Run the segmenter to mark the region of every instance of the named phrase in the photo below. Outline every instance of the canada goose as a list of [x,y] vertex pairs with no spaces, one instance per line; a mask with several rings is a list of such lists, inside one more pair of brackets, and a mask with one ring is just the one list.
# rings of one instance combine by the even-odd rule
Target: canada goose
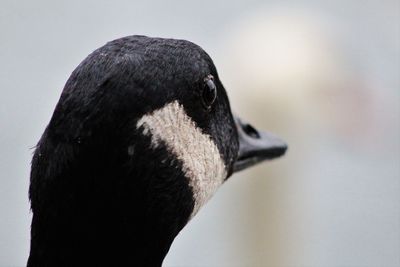
[[130,36],[109,42],[89,55],[75,70],[68,79],[53,115],[38,144],[33,157],[29,192],[33,216],[31,228],[31,248],[27,266],[160,266],[176,235],[231,174],[265,160],[281,156],[286,151],[286,145],[277,138],[257,130],[232,115],[227,95],[211,59],[200,47],[188,41],[137,36]]

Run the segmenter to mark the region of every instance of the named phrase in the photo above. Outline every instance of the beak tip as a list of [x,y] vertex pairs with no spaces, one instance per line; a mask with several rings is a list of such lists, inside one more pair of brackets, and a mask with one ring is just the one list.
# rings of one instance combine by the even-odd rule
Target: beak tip
[[268,152],[267,151],[268,157],[266,157],[272,159],[280,157],[284,155],[288,149],[288,145],[286,143],[282,142],[282,144],[280,144],[274,147],[270,148]]
[[280,156],[281,156],[285,155],[288,149],[288,145],[285,143],[281,148],[282,151]]

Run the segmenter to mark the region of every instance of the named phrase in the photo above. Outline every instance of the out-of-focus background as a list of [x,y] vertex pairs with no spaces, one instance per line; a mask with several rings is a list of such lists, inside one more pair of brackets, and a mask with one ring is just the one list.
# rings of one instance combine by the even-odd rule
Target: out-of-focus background
[[212,56],[236,112],[258,127],[272,131],[286,139],[290,146],[286,157],[240,173],[231,178],[178,236],[164,262],[164,266],[400,266],[400,4],[399,0],[364,1],[360,0],[238,1],[103,1],[27,1],[2,0],[0,13],[0,266],[22,266],[26,263],[29,247],[30,214],[27,194],[32,150],[49,120],[64,84],[72,71],[87,54],[110,40],[132,34],[188,39],[200,45]]

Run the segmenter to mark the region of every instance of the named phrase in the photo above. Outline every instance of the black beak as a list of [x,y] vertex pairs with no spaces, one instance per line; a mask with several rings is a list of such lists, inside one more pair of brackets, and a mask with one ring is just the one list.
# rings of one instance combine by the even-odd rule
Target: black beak
[[233,167],[233,172],[237,172],[252,166],[266,160],[270,160],[284,155],[287,149],[287,144],[283,141],[277,137],[272,134],[265,132],[259,131],[253,127],[249,124],[242,121],[242,120],[235,116],[235,120],[238,134],[239,144],[239,150],[237,159]]

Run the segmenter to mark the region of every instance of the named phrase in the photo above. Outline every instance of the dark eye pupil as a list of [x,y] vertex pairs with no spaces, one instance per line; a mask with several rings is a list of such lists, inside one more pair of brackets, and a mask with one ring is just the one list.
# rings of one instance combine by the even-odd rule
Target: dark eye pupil
[[206,107],[208,108],[212,107],[211,106],[214,102],[217,96],[217,92],[216,87],[214,83],[213,79],[214,78],[210,75],[206,77],[203,92],[203,101]]

